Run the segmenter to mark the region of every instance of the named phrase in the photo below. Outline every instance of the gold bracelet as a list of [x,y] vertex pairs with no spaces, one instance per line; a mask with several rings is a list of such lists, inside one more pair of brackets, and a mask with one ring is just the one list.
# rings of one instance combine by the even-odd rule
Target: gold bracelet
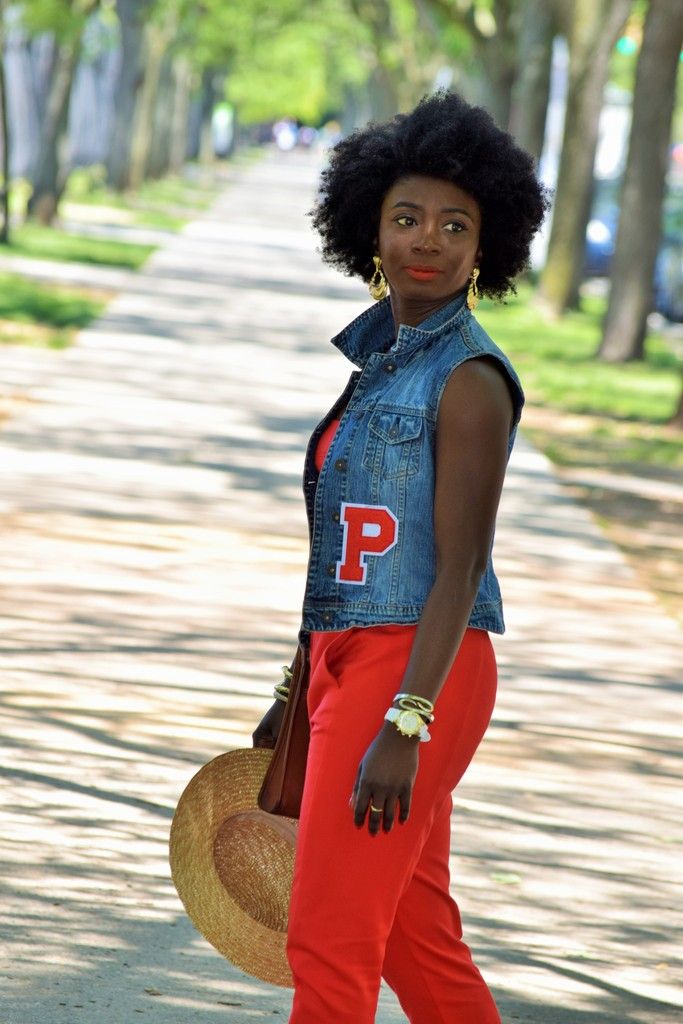
[[293,673],[290,667],[283,664],[282,669],[285,681],[290,682],[293,677]]
[[280,700],[285,703],[287,702],[289,695],[289,684],[283,682],[278,684],[274,688],[274,695],[276,699]]
[[425,697],[408,693],[397,693],[393,699],[393,703],[403,700],[411,701],[413,704],[421,710],[427,713],[432,713],[434,710],[434,703]]

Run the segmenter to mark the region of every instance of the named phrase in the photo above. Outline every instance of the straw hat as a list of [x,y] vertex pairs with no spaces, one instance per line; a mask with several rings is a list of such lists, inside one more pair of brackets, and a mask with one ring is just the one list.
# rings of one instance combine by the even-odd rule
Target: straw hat
[[173,881],[192,923],[216,949],[244,971],[263,980],[285,987],[294,986],[285,950],[297,824],[296,820],[260,811],[256,801],[273,751],[265,749],[237,749],[219,756],[202,767],[185,788],[175,812],[170,832],[170,862]]

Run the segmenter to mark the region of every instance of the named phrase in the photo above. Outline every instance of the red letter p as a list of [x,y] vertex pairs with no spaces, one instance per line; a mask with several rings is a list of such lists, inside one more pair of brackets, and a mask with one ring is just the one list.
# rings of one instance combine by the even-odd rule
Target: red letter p
[[341,560],[337,562],[336,581],[344,583],[362,585],[366,582],[367,568],[366,555],[380,556],[386,554],[398,541],[398,518],[385,506],[345,503],[341,504],[341,514],[340,521],[344,528],[344,536]]

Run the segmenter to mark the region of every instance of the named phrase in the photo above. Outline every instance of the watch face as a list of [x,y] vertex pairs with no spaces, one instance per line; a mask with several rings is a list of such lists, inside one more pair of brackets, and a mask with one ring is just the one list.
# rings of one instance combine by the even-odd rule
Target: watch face
[[399,719],[399,723],[402,729],[407,733],[411,735],[415,735],[419,733],[423,722],[419,715],[413,711],[407,710],[402,712]]

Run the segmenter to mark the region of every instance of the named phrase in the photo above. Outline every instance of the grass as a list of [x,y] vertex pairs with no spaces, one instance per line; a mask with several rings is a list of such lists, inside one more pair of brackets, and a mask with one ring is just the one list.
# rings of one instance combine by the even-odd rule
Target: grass
[[76,332],[87,325],[102,312],[105,302],[79,291],[37,284],[14,274],[0,272],[0,342],[39,345],[55,348],[63,348],[70,344]]
[[[594,359],[600,340],[605,301],[595,297],[585,298],[582,312],[572,312],[560,321],[549,321],[534,304],[531,290],[527,285],[505,307],[482,302],[477,317],[511,358],[525,386],[527,402],[522,419],[522,431],[551,459],[570,495],[590,509],[597,522],[630,562],[645,589],[656,593],[668,613],[683,622],[683,578],[679,570],[683,544],[679,539],[681,506],[659,482],[680,484],[683,465],[683,432],[666,424],[675,409],[681,385],[679,361],[661,336],[648,336],[645,360],[624,364],[606,364]],[[635,482],[649,479],[647,495]]]
[[671,469],[683,466],[683,436],[666,425],[675,410],[681,384],[679,361],[662,337],[652,335],[647,339],[645,360],[622,364],[608,364],[596,360],[605,301],[595,297],[586,298],[583,310],[569,313],[560,321],[549,321],[534,304],[530,289],[522,287],[518,295],[504,306],[482,303],[477,315],[485,328],[512,360],[528,393],[529,411],[523,419],[531,436],[554,462],[564,466],[585,465],[627,470],[634,464]]
[[130,222],[138,225],[178,231],[186,221],[209,206],[217,192],[217,188],[199,177],[195,180],[187,176],[170,175],[161,179],[145,181],[137,190],[120,193],[107,188],[103,166],[75,170],[70,177],[64,199],[66,203],[104,206],[127,211],[130,216]]
[[76,262],[135,270],[140,268],[156,246],[86,236],[64,231],[57,227],[46,227],[32,223],[25,223],[12,229],[9,246],[2,248],[1,252],[11,255],[70,262]]
[[[76,169],[70,174],[61,207],[66,214],[79,206],[97,206],[111,209],[125,215],[125,222],[129,224],[178,231],[186,221],[209,206],[218,189],[198,169],[196,180],[188,176],[169,176],[162,179],[144,182],[137,190],[120,193],[108,188],[105,183],[105,169],[102,165]],[[11,192],[12,212],[23,219],[31,186],[26,180],[13,180]]]

